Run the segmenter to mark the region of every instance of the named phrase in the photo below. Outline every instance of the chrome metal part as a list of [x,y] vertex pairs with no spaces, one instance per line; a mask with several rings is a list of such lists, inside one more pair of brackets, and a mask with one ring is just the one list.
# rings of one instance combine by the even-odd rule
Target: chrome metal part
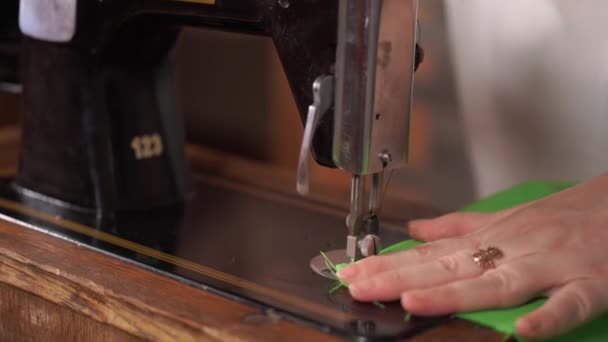
[[362,238],[359,242],[359,246],[362,257],[367,257],[377,255],[380,250],[380,237],[376,235],[370,234]]
[[392,161],[392,157],[390,153],[388,152],[381,152],[379,156],[380,161],[382,162],[385,167],[387,167]]
[[[336,279],[332,272],[328,269],[324,258],[320,254],[310,260],[309,264],[311,269],[316,273],[324,277],[332,279]],[[325,252],[325,254],[331,261],[335,265],[345,263],[349,263],[351,259],[346,256],[346,252],[344,249],[334,250]]]
[[381,209],[382,203],[383,178],[383,172],[379,172],[372,175],[372,179],[370,187],[369,204],[369,212],[378,215]]
[[380,231],[380,223],[379,216],[372,212],[367,215],[367,216],[363,222],[361,235],[370,235],[368,234],[378,235]]
[[348,260],[357,260],[359,255],[359,247],[358,245],[359,237],[355,235],[349,235],[347,236],[345,256]]
[[13,94],[21,94],[23,90],[23,88],[21,84],[8,82],[0,82],[0,91]]
[[364,214],[363,208],[365,193],[365,176],[358,175],[354,175],[353,174],[351,184],[350,211],[347,219],[347,223],[349,235],[358,235],[360,232],[361,219]]
[[321,119],[329,110],[333,106],[334,86],[334,77],[329,75],[325,75],[317,78],[313,85],[313,89],[314,103],[309,107],[307,117],[299,158],[297,176],[297,192],[303,195],[307,194],[309,190],[309,163],[314,135]]
[[278,0],[278,3],[281,7],[286,9],[290,7],[291,3],[291,0]]
[[361,254],[364,257],[375,255],[380,251],[380,237],[378,236],[380,228],[380,220],[379,216],[382,208],[383,172],[372,174],[372,179],[370,187],[369,202],[369,208],[368,217],[366,218],[364,228],[363,228],[365,236],[359,242],[359,246]]
[[339,0],[338,41],[336,63],[335,117],[333,151],[334,161],[340,168],[354,174],[364,175],[381,172],[384,168],[394,168],[403,167],[407,161],[409,141],[409,114],[411,109],[416,43],[418,0]]

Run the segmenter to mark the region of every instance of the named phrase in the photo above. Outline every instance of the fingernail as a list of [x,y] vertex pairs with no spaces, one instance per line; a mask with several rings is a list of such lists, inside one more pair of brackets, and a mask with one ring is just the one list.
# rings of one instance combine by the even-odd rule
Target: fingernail
[[407,229],[408,232],[412,232],[411,231],[416,229],[427,220],[423,219],[416,219],[418,220],[413,220],[408,222]]
[[410,302],[410,298],[407,293],[405,293],[401,295],[401,303],[404,308],[408,310],[409,310]]
[[346,280],[351,279],[357,274],[357,266],[353,265],[349,265],[337,271],[336,275],[342,280]]
[[530,336],[530,337],[535,335],[539,330],[541,325],[539,321],[534,319],[528,319],[524,318],[517,321],[516,322],[516,327],[518,331],[521,335]]
[[424,303],[428,302],[422,297],[414,291],[408,291],[410,292],[406,292],[401,295],[401,303],[404,308],[409,311],[414,311],[420,307],[420,303]]
[[409,221],[407,226],[409,229],[414,228],[419,225],[421,220],[411,220],[413,221]]
[[367,292],[372,289],[373,285],[371,281],[365,280],[364,281],[360,281],[349,285],[349,289],[350,291],[353,296],[357,296]]

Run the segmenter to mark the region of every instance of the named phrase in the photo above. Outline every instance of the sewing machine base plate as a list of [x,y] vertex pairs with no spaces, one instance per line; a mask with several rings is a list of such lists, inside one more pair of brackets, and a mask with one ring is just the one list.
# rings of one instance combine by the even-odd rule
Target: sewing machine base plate
[[[360,340],[407,338],[445,321],[446,318],[425,319],[416,317],[406,321],[405,313],[398,303],[386,303],[379,305],[355,302],[344,288],[330,294],[336,283],[313,272],[308,265],[311,258],[323,251],[343,248],[345,235],[344,214],[340,209],[317,204],[289,195],[263,191],[244,185],[216,179],[197,180],[197,197],[184,207],[118,215],[111,217],[99,217],[89,212],[66,207],[41,198],[25,195],[16,188],[8,178],[0,181],[0,217],[125,260],[196,287],[256,306],[269,315],[278,316],[340,336]],[[387,228],[382,240],[388,244],[404,239],[404,234]]]

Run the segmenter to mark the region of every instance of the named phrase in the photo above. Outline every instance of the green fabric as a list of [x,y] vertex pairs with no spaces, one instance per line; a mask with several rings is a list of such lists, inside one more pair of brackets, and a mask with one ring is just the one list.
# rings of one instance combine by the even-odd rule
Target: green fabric
[[[480,212],[491,212],[509,208],[517,205],[544,197],[572,186],[573,182],[540,182],[528,182],[514,187],[467,206],[463,211]],[[524,305],[509,309],[491,310],[469,313],[459,313],[457,317],[490,327],[507,335],[515,335],[515,320],[539,307],[544,303],[545,299],[538,299]],[[608,341],[608,313],[563,336],[549,340],[555,342],[603,342]],[[384,249],[380,254],[406,250],[420,244],[418,241],[408,240]],[[523,341],[524,339],[518,337],[517,339]]]
[[492,212],[510,208],[528,202],[542,198],[565,189],[574,185],[574,182],[550,182],[534,181],[520,184],[474,203],[462,209],[462,211],[481,212]]

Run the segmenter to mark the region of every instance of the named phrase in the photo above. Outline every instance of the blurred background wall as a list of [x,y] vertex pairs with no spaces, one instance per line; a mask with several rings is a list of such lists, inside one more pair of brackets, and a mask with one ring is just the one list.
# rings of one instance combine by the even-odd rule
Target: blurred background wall
[[445,0],[449,38],[465,127],[478,193],[484,195],[527,179],[560,179],[583,180],[608,170],[608,27],[608,2],[603,0],[520,0],[498,1],[476,0]]

